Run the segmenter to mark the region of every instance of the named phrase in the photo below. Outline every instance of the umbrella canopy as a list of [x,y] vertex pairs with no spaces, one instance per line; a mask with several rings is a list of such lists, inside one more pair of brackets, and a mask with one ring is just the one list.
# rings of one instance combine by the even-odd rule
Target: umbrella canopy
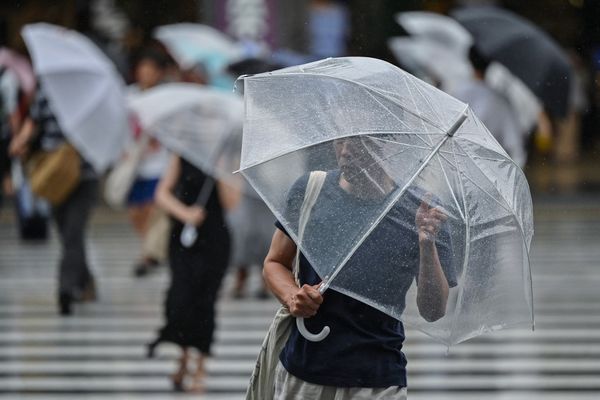
[[457,54],[466,57],[469,49],[473,42],[473,38],[469,32],[453,19],[443,15],[431,12],[422,11],[401,12],[395,15],[396,22],[404,28],[407,32],[413,36],[417,36],[441,44],[446,50]]
[[232,93],[227,93],[195,84],[187,83],[169,83],[142,92],[131,94],[129,98],[129,107],[136,115],[143,130],[152,135],[173,152],[181,156],[208,174],[230,182],[234,180],[231,172],[239,168],[239,157],[243,116],[243,102],[240,97]]
[[89,39],[79,33],[46,23],[38,23],[25,26],[22,33],[32,58],[34,70],[41,81],[51,106],[61,127],[67,138],[93,166],[98,172],[102,172],[119,157],[130,131],[125,100],[125,91],[124,84],[113,64]]
[[36,80],[31,66],[26,58],[11,50],[3,47],[4,48],[0,48],[0,65],[10,69],[15,73],[18,78],[21,87],[26,94],[30,95],[35,91]]
[[516,77],[503,65],[497,62],[493,62],[487,67],[485,78],[486,83],[505,97],[511,105],[517,121],[523,135],[527,138],[538,121],[538,117],[542,109],[542,105],[539,100],[535,95],[520,79]]
[[388,41],[388,45],[398,62],[413,72],[421,73],[439,82],[445,91],[451,91],[456,85],[460,85],[464,81],[472,78],[473,70],[467,59],[461,54],[454,51],[450,50],[442,44],[432,40],[418,36],[414,37],[396,37],[392,38]]
[[221,32],[209,26],[195,23],[180,23],[158,27],[154,33],[154,37],[163,43],[181,67],[185,69],[191,68],[200,63],[206,68],[211,85],[231,89],[231,82],[227,78],[224,70],[227,65],[240,59],[243,53],[242,48],[227,36]]
[[[446,16],[430,12],[418,12],[398,13],[395,20],[411,34],[411,38],[391,38],[388,44],[394,55],[402,65],[409,67],[417,66],[419,71],[426,71],[436,80],[442,83],[442,89],[450,93],[468,79],[472,79],[473,72],[468,57],[469,48],[473,43],[473,39],[470,33],[455,20]],[[524,83],[499,62],[491,62],[486,71],[485,80],[488,85],[505,96],[512,106],[523,134],[528,134],[537,121],[541,108],[540,102],[536,96]],[[407,59],[411,61],[410,65],[404,64]]]
[[553,39],[540,29],[527,20],[508,11],[490,6],[461,8],[451,14],[460,23],[473,35],[476,45],[483,55],[504,65],[516,76],[520,78],[540,99],[551,114],[562,118],[567,114],[569,93],[572,77],[571,67],[567,56]]
[[[330,288],[350,296],[411,325],[449,345],[491,330],[518,323],[532,322],[532,293],[528,255],[533,232],[531,196],[524,175],[465,104],[386,62],[368,58],[340,58],[327,60],[244,78],[245,116],[241,164],[242,172],[267,204],[323,280],[322,291]],[[428,323],[417,306],[418,242],[415,221],[417,211],[424,204],[439,207],[448,217],[436,241],[445,278],[451,288],[444,318]],[[327,177],[299,241],[300,209],[309,173],[315,170],[326,171]],[[389,263],[372,263],[373,255],[383,251],[390,256]],[[340,186],[341,178],[351,183],[351,190]]]

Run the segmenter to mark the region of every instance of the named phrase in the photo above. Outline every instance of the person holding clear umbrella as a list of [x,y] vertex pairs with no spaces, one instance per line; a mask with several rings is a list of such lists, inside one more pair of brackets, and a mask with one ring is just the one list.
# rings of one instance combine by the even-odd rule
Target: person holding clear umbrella
[[[294,327],[280,357],[280,362],[276,370],[274,399],[300,398],[305,399],[406,399],[406,360],[401,350],[405,332],[402,323],[371,307],[342,293],[331,291],[324,296],[318,291],[321,280],[307,259],[301,254],[298,274],[300,287],[295,282],[291,267],[298,248],[281,223],[277,222],[270,250],[264,262],[264,277],[272,291],[293,316],[314,319],[317,326],[324,321],[337,332],[336,339],[314,342],[307,339]],[[444,316],[450,286],[456,285],[450,250],[439,243],[447,243],[446,239],[436,242],[436,237],[447,235],[443,228],[446,216],[440,208],[433,205],[431,194],[420,193],[416,187],[410,197],[412,205],[397,205],[349,261],[349,264],[366,263],[375,267],[390,263],[406,271],[406,286],[398,289],[398,298],[403,298],[415,275],[419,283],[417,301],[420,313],[426,321],[435,321]],[[324,212],[345,220],[359,219],[365,209],[378,207],[395,189],[395,184],[382,168],[374,169],[377,149],[368,139],[352,137],[333,141],[339,170],[328,171],[311,215],[317,220]],[[309,177],[304,176],[288,192],[288,207],[283,217],[295,220],[302,205]],[[340,237],[334,226],[313,226],[312,232],[320,231],[319,237]]]

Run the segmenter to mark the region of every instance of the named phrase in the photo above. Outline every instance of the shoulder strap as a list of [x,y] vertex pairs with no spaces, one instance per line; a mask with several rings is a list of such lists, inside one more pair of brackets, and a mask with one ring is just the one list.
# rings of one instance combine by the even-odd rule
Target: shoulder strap
[[302,242],[305,228],[310,216],[313,207],[318,197],[324,183],[326,176],[326,172],[322,171],[312,171],[310,174],[307,185],[303,202],[300,209],[298,235],[298,241],[296,255],[294,265],[294,275],[296,279],[296,283],[299,284],[298,274],[299,268],[300,244]]

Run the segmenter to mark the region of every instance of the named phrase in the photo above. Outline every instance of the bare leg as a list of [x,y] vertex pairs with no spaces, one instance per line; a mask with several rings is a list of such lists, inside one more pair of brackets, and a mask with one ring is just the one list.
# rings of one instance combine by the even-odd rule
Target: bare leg
[[192,374],[190,384],[187,390],[188,392],[197,393],[202,393],[205,389],[205,383],[204,379],[206,374],[205,368],[205,364],[206,356],[201,353],[197,353],[196,362],[196,367],[194,373]]
[[238,299],[244,297],[244,292],[248,276],[248,265],[240,265],[236,271],[236,275],[235,284],[233,290],[233,297]]
[[173,384],[174,390],[179,392],[183,391],[183,383],[185,376],[187,372],[187,367],[189,356],[189,352],[187,348],[182,348],[182,354],[178,362],[178,367],[175,373],[171,375],[171,379]]

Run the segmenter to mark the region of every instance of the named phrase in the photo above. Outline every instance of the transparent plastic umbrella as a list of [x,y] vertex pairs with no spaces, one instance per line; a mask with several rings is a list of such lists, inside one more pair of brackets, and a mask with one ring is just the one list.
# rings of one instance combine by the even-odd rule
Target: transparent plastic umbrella
[[[337,58],[243,78],[246,110],[243,137],[241,171],[266,203],[322,279],[321,292],[331,289],[346,294],[412,326],[448,345],[454,344],[485,332],[520,323],[533,323],[532,287],[528,256],[533,230],[531,197],[525,176],[465,104],[388,63],[370,58]],[[417,210],[424,205],[440,209],[448,217],[435,242],[444,274],[450,288],[444,316],[434,321],[418,305],[419,246],[415,220]],[[299,241],[300,211],[310,171],[326,171],[326,179]],[[393,255],[391,262],[374,265],[369,261],[374,252],[385,251]],[[339,143],[353,147],[350,156],[339,153]],[[324,336],[303,332],[311,340],[319,340]],[[351,189],[341,186],[342,178],[351,184]],[[303,331],[304,320],[298,319],[299,330]]]
[[[135,113],[143,130],[156,138],[172,152],[181,156],[212,177],[202,189],[197,202],[201,205],[205,204],[214,185],[215,179],[221,179],[243,191],[244,183],[231,172],[239,168],[243,112],[243,102],[240,97],[232,93],[227,93],[196,84],[184,83],[169,83],[148,90],[130,95],[129,100],[129,107]],[[195,240],[196,229],[192,226],[186,226],[182,233],[182,244],[191,245]]]
[[56,115],[58,122],[68,139],[94,167],[98,172],[102,172],[119,157],[130,131],[128,120],[124,84],[113,63],[89,39],[77,32],[45,23],[39,23],[24,26],[22,34],[32,58],[34,70],[43,85],[52,109]]

